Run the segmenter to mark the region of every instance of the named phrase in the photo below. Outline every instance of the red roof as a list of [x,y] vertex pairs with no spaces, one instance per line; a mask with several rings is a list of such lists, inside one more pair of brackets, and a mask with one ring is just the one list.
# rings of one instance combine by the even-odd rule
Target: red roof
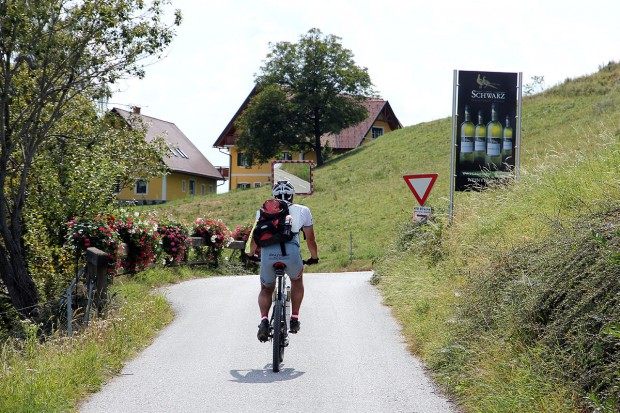
[[380,118],[389,124],[391,130],[400,129],[402,126],[394,114],[388,102],[381,99],[372,98],[367,100],[363,103],[368,111],[368,117],[363,121],[355,125],[343,130],[338,135],[330,134],[326,134],[321,138],[322,144],[329,143],[329,146],[334,149],[351,149],[355,148],[361,144],[375,122]]

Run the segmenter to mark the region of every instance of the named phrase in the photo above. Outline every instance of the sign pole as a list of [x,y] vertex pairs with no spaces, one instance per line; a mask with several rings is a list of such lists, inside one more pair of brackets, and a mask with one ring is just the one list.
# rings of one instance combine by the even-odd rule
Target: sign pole
[[518,98],[518,102],[516,114],[516,142],[515,140],[516,148],[514,149],[515,155],[515,180],[519,181],[520,163],[520,155],[521,137],[522,105],[522,72],[518,72],[518,84],[517,86],[518,90],[517,94]]
[[456,175],[455,166],[455,162],[457,147],[456,135],[457,123],[457,100],[458,78],[458,70],[454,70],[453,77],[453,94],[452,117],[452,133],[450,174],[449,193],[449,225],[452,224],[454,204],[454,190]]

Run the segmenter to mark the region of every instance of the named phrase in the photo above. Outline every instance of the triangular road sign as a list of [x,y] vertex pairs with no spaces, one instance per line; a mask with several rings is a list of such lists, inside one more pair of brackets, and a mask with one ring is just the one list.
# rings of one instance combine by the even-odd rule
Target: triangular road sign
[[423,207],[437,178],[439,174],[420,174],[418,175],[407,175],[403,176],[405,181],[411,190],[413,194],[420,204]]

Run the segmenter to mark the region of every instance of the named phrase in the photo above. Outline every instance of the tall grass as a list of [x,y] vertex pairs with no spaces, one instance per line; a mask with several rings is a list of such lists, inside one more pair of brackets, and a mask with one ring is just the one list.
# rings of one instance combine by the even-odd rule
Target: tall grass
[[[620,136],[616,114],[593,121],[587,108],[602,108],[590,94],[587,99],[566,101],[559,99],[566,92],[550,91],[548,100],[540,96],[533,99],[539,110],[552,105],[545,124],[556,118],[562,121],[544,129],[571,131],[573,136],[560,142],[538,142],[538,155],[525,162],[520,182],[477,193],[457,194],[457,207],[453,225],[437,231],[432,228],[445,223],[445,216],[425,227],[409,223],[377,269],[375,279],[402,324],[411,348],[428,363],[436,377],[467,411],[510,412],[520,411],[552,412],[592,411],[619,412],[620,346],[619,322],[620,316],[620,223]],[[605,102],[618,101],[617,87],[613,86],[604,97]],[[577,107],[584,113],[557,114],[557,110],[570,111]],[[540,124],[532,123],[526,130],[536,130]],[[578,90],[591,90],[582,84]]]
[[0,413],[60,412],[72,411],[85,396],[98,390],[106,380],[119,372],[124,362],[150,343],[157,333],[172,320],[173,312],[162,295],[152,293],[152,287],[196,276],[196,272],[185,270],[167,270],[157,269],[141,273],[141,281],[119,277],[111,287],[112,302],[107,318],[92,320],[88,328],[69,337],[60,332],[44,340],[37,336],[37,326],[26,325],[27,336],[23,339],[13,339],[2,344],[0,352]]

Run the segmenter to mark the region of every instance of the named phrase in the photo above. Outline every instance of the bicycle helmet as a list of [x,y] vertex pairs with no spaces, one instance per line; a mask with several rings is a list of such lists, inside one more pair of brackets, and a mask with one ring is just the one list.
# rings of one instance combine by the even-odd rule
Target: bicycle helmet
[[272,192],[274,198],[283,200],[288,202],[292,202],[293,196],[295,193],[293,185],[288,181],[282,180],[275,183],[273,187]]

